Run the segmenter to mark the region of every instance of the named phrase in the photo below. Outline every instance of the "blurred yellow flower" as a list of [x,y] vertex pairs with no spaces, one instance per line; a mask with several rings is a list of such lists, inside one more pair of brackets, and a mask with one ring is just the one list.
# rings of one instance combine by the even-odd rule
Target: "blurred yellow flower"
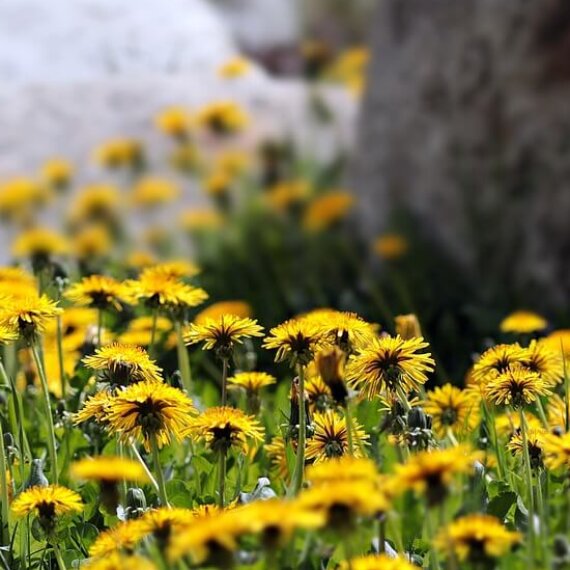
[[135,139],[119,138],[117,139],[109,140],[98,147],[95,152],[95,158],[98,163],[105,167],[112,169],[129,167],[130,168],[137,168],[144,162],[144,149],[142,143]]
[[219,67],[217,71],[219,76],[226,79],[232,79],[244,76],[251,70],[251,62],[242,56],[235,56],[227,61]]
[[80,192],[75,198],[71,205],[69,212],[70,220],[75,223],[95,222],[99,222],[103,223],[112,221],[118,217],[122,200],[121,194],[118,188],[112,185],[104,184],[94,184],[82,188]]
[[218,211],[207,209],[192,209],[182,213],[180,217],[180,226],[186,231],[191,232],[198,232],[208,230],[218,229],[223,225],[224,219]]
[[339,191],[327,193],[312,200],[308,205],[305,211],[303,221],[304,227],[310,231],[320,231],[326,229],[344,219],[354,204],[354,197],[347,192]]
[[104,225],[98,224],[93,224],[81,229],[73,238],[72,243],[74,252],[78,259],[82,260],[89,261],[95,258],[104,256],[110,253],[113,243],[108,230]]
[[421,337],[422,335],[420,324],[416,314],[408,314],[406,315],[399,315],[395,317],[395,331],[402,339],[407,340],[414,338]]
[[167,179],[155,177],[144,177],[136,183],[132,191],[131,198],[134,205],[146,208],[152,208],[175,200],[180,194],[180,189],[175,183]]
[[250,305],[244,301],[234,300],[236,301],[221,301],[210,305],[198,313],[194,318],[193,322],[198,325],[204,324],[209,320],[218,320],[223,315],[233,315],[240,318],[248,318],[252,317],[253,311]]
[[244,129],[249,123],[249,117],[241,106],[232,101],[220,101],[207,104],[198,112],[198,123],[204,128],[208,129],[214,133],[221,134],[229,134],[238,132]]
[[376,239],[374,242],[373,247],[374,252],[382,258],[386,260],[395,260],[400,258],[406,254],[409,248],[407,240],[403,236],[396,234],[384,234]]
[[17,257],[43,257],[48,258],[53,255],[59,255],[67,253],[69,248],[67,240],[58,233],[49,229],[45,228],[36,227],[20,233],[15,240],[12,247],[13,254]]
[[501,321],[500,328],[502,332],[521,334],[527,334],[543,330],[548,326],[548,322],[542,317],[536,313],[529,311],[522,310],[511,313]]
[[195,124],[195,119],[184,107],[174,106],[163,110],[155,117],[155,124],[157,128],[165,134],[173,137],[177,139],[185,139],[192,130]]
[[304,180],[292,180],[279,183],[267,189],[265,196],[267,201],[271,207],[278,211],[282,212],[306,201],[309,197],[312,190],[310,184]]
[[0,184],[0,217],[8,221],[28,221],[30,217],[49,202],[51,194],[48,188],[41,185],[32,179],[23,177],[8,180]]
[[228,172],[220,169],[209,174],[202,182],[202,187],[207,194],[213,197],[221,197],[229,192],[235,178]]
[[41,170],[41,176],[46,183],[55,188],[64,188],[68,186],[74,174],[74,169],[71,163],[67,160],[60,158],[53,158],[43,163]]

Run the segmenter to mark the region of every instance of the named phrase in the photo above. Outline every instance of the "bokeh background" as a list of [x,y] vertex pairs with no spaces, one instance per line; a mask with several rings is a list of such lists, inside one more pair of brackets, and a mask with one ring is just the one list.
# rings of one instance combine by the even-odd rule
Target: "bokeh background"
[[[111,266],[127,276],[160,259],[185,257],[202,266],[201,282],[214,300],[246,300],[266,327],[314,307],[329,306],[359,313],[392,332],[395,315],[416,313],[438,360],[440,380],[460,381],[476,351],[505,337],[498,325],[513,310],[528,309],[544,314],[551,328],[569,327],[570,177],[570,7],[562,0],[519,1],[466,0],[462,2],[415,0],[141,0],[135,4],[126,0],[2,0],[0,6],[0,213],[3,218],[0,254],[6,264],[18,259],[17,236],[30,230],[50,228],[69,239],[68,251],[56,252],[64,271],[87,274]],[[223,117],[211,119],[213,105]]]

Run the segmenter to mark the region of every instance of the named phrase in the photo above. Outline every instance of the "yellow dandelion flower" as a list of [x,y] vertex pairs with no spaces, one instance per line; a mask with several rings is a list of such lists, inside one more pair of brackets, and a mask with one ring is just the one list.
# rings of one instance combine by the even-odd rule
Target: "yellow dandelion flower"
[[156,382],[162,382],[161,370],[149,356],[147,352],[141,347],[115,343],[96,349],[95,354],[85,357],[82,361],[87,367],[100,372],[102,379],[112,385],[124,386],[141,381]]
[[[519,413],[513,413],[507,409],[504,413],[496,416],[495,423],[498,436],[508,438],[509,440],[521,430],[520,415]],[[529,412],[525,411],[525,419],[529,429],[539,429],[542,427],[542,423],[536,416]]]
[[312,485],[316,486],[339,482],[356,483],[364,481],[372,485],[376,485],[380,483],[380,478],[376,466],[373,461],[367,458],[344,455],[345,456],[327,459],[306,467],[306,478]]
[[35,227],[19,234],[13,244],[12,250],[13,254],[17,257],[46,258],[55,255],[59,255],[67,253],[69,248],[67,240],[58,233],[54,231],[45,228]]
[[271,468],[275,470],[277,477],[284,480],[288,478],[289,470],[287,461],[286,442],[282,436],[275,436],[270,443],[264,445],[264,449],[271,463]]
[[279,362],[288,359],[293,366],[297,364],[306,365],[314,358],[315,353],[326,345],[324,335],[321,327],[317,324],[305,319],[291,319],[271,329],[269,335],[265,340],[263,346],[268,349],[276,349],[276,353],[275,360]]
[[82,570],[157,570],[157,567],[149,560],[138,555],[126,555],[114,552],[102,558],[90,559],[84,564],[82,564]]
[[107,168],[113,169],[129,167],[130,168],[138,168],[144,161],[144,148],[141,142],[135,139],[121,138],[116,138],[108,141],[100,145],[95,152],[95,159],[98,163]]
[[223,226],[224,219],[218,211],[207,209],[191,209],[182,213],[180,219],[180,226],[186,231],[190,233],[201,232],[218,229]]
[[480,402],[475,393],[460,389],[450,384],[447,384],[441,387],[437,387],[427,393],[426,399],[423,403],[424,411],[431,416],[434,431],[440,437],[445,437],[450,429],[456,434],[467,434],[476,428],[479,420],[479,406]]
[[331,192],[315,198],[308,204],[303,216],[303,225],[308,231],[317,232],[324,230],[333,226],[345,218],[351,209],[355,200],[353,196],[347,192],[339,191]]
[[518,343],[513,344],[501,344],[491,347],[483,353],[473,366],[471,374],[472,380],[476,383],[486,382],[490,378],[506,371],[514,364],[519,364],[525,361],[525,351]]
[[217,155],[214,161],[214,169],[226,172],[231,176],[237,177],[243,174],[247,169],[250,162],[250,158],[248,154],[239,150],[226,150]]
[[468,562],[479,563],[503,556],[512,550],[514,546],[522,542],[522,535],[517,532],[510,531],[495,517],[483,514],[471,514],[455,520],[438,534],[435,544],[438,549],[447,556],[454,556],[461,562]]
[[342,562],[340,565],[339,570],[414,570],[418,568],[405,559],[400,557],[393,558],[385,554],[380,554],[378,555],[373,555],[361,556],[353,558],[349,561]]
[[200,268],[190,261],[183,259],[174,259],[172,260],[155,264],[155,271],[175,279],[190,278],[200,273]]
[[339,481],[308,488],[300,493],[297,499],[299,506],[310,511],[315,511],[323,514],[326,519],[326,526],[338,531],[353,529],[357,519],[361,517],[374,517],[389,511],[390,503],[387,497],[376,486],[365,481],[352,482],[348,481]]
[[43,487],[36,486],[21,492],[12,503],[11,510],[15,517],[22,518],[31,515],[37,518],[38,522],[46,534],[50,534],[55,530],[60,518],[62,517],[83,511],[83,504],[79,495],[68,488],[57,485],[51,485]]
[[113,244],[111,236],[107,228],[100,224],[95,224],[84,228],[75,235],[73,239],[73,250],[76,256],[81,260],[88,261],[94,258],[105,256],[111,252]]
[[238,388],[242,388],[247,391],[256,393],[265,387],[276,383],[275,377],[265,372],[240,372],[227,379],[228,383]]
[[524,355],[522,363],[524,367],[540,375],[546,384],[553,386],[559,383],[563,380],[564,372],[564,362],[562,356],[559,351],[552,350],[548,345],[532,340],[529,345],[524,349]]
[[139,250],[135,250],[129,254],[125,261],[127,266],[131,268],[137,269],[142,269],[156,264],[156,257],[151,253],[147,251]]
[[227,407],[213,407],[207,409],[192,421],[186,432],[195,440],[202,441],[213,451],[227,451],[232,448],[247,453],[252,443],[257,444],[263,440],[263,429],[259,423],[253,416],[249,416],[238,409]]
[[568,412],[569,417],[567,419],[567,404],[565,400],[557,394],[553,394],[549,396],[547,403],[547,411],[548,425],[554,430],[560,430],[562,433],[567,431],[566,427],[570,422],[570,409]]
[[[313,374],[308,371],[305,381],[305,392],[310,411],[313,413],[317,411],[323,412],[330,408],[333,404],[333,396],[330,388],[322,379],[319,375]],[[309,368],[314,364],[310,363]]]
[[310,184],[304,180],[291,180],[278,183],[266,190],[265,197],[269,205],[278,212],[284,212],[305,202],[309,197],[312,191]]
[[429,505],[435,505],[441,503],[446,497],[455,476],[462,474],[469,474],[473,472],[475,461],[479,459],[479,454],[471,451],[468,446],[461,445],[453,448],[431,451],[425,451],[415,454],[404,464],[396,465],[395,481],[400,492],[410,489],[425,495]]
[[168,159],[170,166],[184,174],[190,174],[198,172],[202,163],[202,158],[198,149],[194,144],[187,142],[183,142],[177,145],[171,152]]
[[395,317],[395,328],[396,332],[402,339],[407,340],[422,337],[421,327],[418,319],[415,314],[407,314],[405,315],[399,315]]
[[232,354],[235,343],[241,343],[246,338],[263,336],[262,328],[256,321],[249,318],[240,318],[234,315],[229,315],[225,314],[220,316],[217,320],[209,319],[202,324],[191,323],[184,334],[184,339],[186,344],[190,345],[198,343],[203,343],[203,350],[215,350],[217,354],[220,358],[227,358]]
[[398,336],[394,337],[385,336],[372,339],[366,349],[359,350],[356,354],[350,357],[346,367],[346,377],[349,384],[356,389],[361,390],[366,397],[371,398],[379,395],[385,389],[394,392],[400,390],[407,392],[416,390],[427,381],[427,374],[433,371],[435,364],[429,353],[419,352],[429,346],[421,337],[405,340]]
[[160,448],[169,443],[173,437],[179,441],[191,422],[191,417],[197,413],[190,398],[179,389],[153,381],[142,381],[127,387],[110,398],[106,415],[107,427],[111,433],[116,433],[120,439],[127,441],[131,437],[144,443],[145,449],[149,452],[153,439]]
[[[332,458],[342,456],[347,454],[349,449],[348,430],[345,418],[332,411],[328,411],[324,413],[316,413],[313,418],[313,422],[314,432],[311,438],[307,440],[306,451],[306,460],[312,460],[316,463]],[[361,446],[369,445],[368,441],[369,437],[358,423],[353,419],[353,431],[352,436],[355,443],[354,448],[354,456],[358,457],[362,455]]]
[[386,260],[390,261],[398,259],[404,256],[409,251],[409,245],[407,241],[403,236],[396,234],[385,234],[376,239],[373,244],[373,250],[378,256]]
[[103,483],[116,483],[124,480],[141,483],[145,483],[149,480],[146,472],[139,461],[119,457],[107,456],[93,457],[89,457],[75,462],[70,466],[70,473],[73,478],[86,481],[97,481]]
[[139,180],[135,185],[132,191],[131,196],[132,203],[136,206],[147,208],[152,208],[174,201],[180,194],[180,189],[175,183],[167,179],[147,176]]
[[[544,453],[544,442],[547,432],[543,428],[533,429],[527,429],[526,437],[527,441],[527,447],[531,466],[533,469],[537,469],[543,465]],[[513,455],[521,458],[524,457],[524,439],[521,431],[519,431],[513,435],[508,444],[507,448]]]
[[245,75],[251,70],[251,64],[249,60],[241,56],[234,56],[219,67],[217,71],[219,76],[225,79],[234,79]]
[[326,521],[324,512],[305,508],[297,502],[277,499],[270,499],[263,501],[256,501],[242,507],[240,515],[251,519],[251,532],[258,534],[264,547],[270,549],[282,547],[289,541],[296,530],[314,530],[324,525]]
[[543,330],[548,326],[548,322],[541,316],[533,312],[524,310],[520,310],[512,313],[503,319],[500,325],[501,331],[506,333],[527,334]]
[[169,311],[182,310],[196,306],[204,302],[209,297],[203,289],[185,283],[173,277],[173,272],[168,268],[164,268],[160,266],[145,268],[138,279],[125,282],[124,287],[127,297],[134,302],[141,302],[151,308],[162,308]]
[[167,551],[169,560],[174,562],[184,557],[189,556],[194,564],[207,567],[211,566],[210,562],[217,566],[232,566],[233,552],[238,548],[238,539],[244,534],[250,531],[252,522],[250,517],[244,517],[236,513],[236,509],[222,511],[215,512],[206,517],[197,517],[194,523],[172,537],[171,543]]
[[150,510],[140,517],[140,533],[146,536],[153,536],[162,550],[166,549],[170,543],[171,537],[178,534],[195,521],[195,515],[190,509],[163,507]]
[[73,223],[106,223],[115,219],[119,213],[122,200],[121,194],[118,188],[114,186],[105,184],[94,184],[83,188],[71,204],[70,213],[70,218]]
[[[144,316],[134,319],[130,322],[126,331],[119,336],[118,342],[127,345],[148,346],[151,341],[153,325],[154,320],[152,316]],[[172,324],[170,320],[164,317],[158,316],[156,320],[156,334],[157,338],[172,331]]]
[[29,178],[21,177],[11,179],[0,184],[0,218],[7,221],[18,222],[28,222],[32,216],[50,200],[51,194],[48,189],[43,187],[34,180]]
[[80,282],[74,283],[66,290],[65,296],[78,305],[87,306],[102,310],[112,308],[117,310],[121,310],[121,302],[124,298],[125,294],[125,288],[123,284],[111,277],[102,275],[91,275],[83,278]]
[[252,317],[253,313],[251,306],[244,301],[234,300],[228,301],[221,301],[210,305],[198,313],[194,318],[193,322],[197,325],[205,324],[207,321],[212,320],[217,321],[224,315],[231,315],[243,319]]
[[489,401],[497,405],[511,405],[517,409],[525,405],[536,401],[538,397],[549,395],[551,392],[548,386],[538,374],[520,366],[511,367],[511,368],[489,380],[484,389],[485,398]]
[[570,433],[565,433],[561,435],[548,434],[544,436],[543,444],[544,454],[544,460],[545,464],[549,469],[554,470],[564,468],[566,471],[570,469]]
[[160,131],[167,135],[180,140],[184,140],[191,132],[195,125],[195,118],[183,107],[174,106],[163,110],[155,117],[155,125]]
[[48,323],[62,313],[62,309],[58,308],[57,303],[51,300],[46,296],[34,295],[15,299],[8,299],[0,312],[0,326],[19,335],[21,337],[27,340],[31,339],[38,333],[44,331]]
[[245,111],[236,103],[232,101],[217,101],[208,104],[199,110],[197,117],[198,124],[202,127],[208,129],[214,133],[221,134],[229,134],[238,132],[244,129],[249,124],[249,118]]
[[216,170],[203,179],[201,185],[206,194],[214,198],[223,197],[230,191],[234,181],[234,177],[229,172],[219,169],[221,170]]
[[135,548],[144,535],[142,531],[141,524],[139,519],[134,519],[120,522],[114,527],[100,533],[92,544],[89,549],[89,556],[97,559],[101,559],[121,553],[125,553],[129,554],[133,553]]
[[43,163],[41,170],[41,177],[51,186],[57,188],[64,188],[69,185],[74,173],[74,169],[71,163],[67,160],[60,158],[53,158]]
[[110,392],[103,390],[88,398],[80,411],[73,415],[73,421],[76,425],[90,420],[94,420],[101,424],[106,424],[109,406],[112,396]]
[[562,329],[560,330],[556,330],[546,337],[541,339],[539,342],[562,356],[567,363],[570,361],[570,329]]

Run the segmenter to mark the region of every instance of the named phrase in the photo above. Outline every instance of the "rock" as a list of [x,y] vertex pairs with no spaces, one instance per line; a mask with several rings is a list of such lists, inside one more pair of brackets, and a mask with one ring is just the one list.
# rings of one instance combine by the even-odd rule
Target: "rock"
[[40,0],[4,0],[0,5],[0,35],[2,42],[0,53],[0,83],[16,84],[80,82],[127,75],[136,76],[185,74],[190,75],[225,60],[237,50],[225,25],[206,0],[138,0],[135,5],[129,0],[53,0],[47,3]]
[[[570,288],[568,215],[570,211],[570,4],[563,0],[511,0],[381,0],[374,23],[373,60],[370,76],[370,90],[363,110],[361,135],[355,168],[355,182],[361,198],[361,212],[368,232],[373,235],[389,226],[391,213],[402,207],[413,214],[424,234],[440,243],[480,284],[493,282],[514,299],[518,291],[533,306],[555,307],[558,302],[567,306]],[[498,292],[491,287],[488,292],[489,299]]]

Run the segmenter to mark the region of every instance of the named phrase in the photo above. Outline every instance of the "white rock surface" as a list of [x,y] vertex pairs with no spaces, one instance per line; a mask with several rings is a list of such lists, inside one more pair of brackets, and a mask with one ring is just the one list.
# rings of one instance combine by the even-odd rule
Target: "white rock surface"
[[0,6],[0,82],[19,83],[66,83],[127,75],[191,74],[216,64],[234,52],[235,47],[227,28],[214,9],[204,0],[60,0],[1,0]]

